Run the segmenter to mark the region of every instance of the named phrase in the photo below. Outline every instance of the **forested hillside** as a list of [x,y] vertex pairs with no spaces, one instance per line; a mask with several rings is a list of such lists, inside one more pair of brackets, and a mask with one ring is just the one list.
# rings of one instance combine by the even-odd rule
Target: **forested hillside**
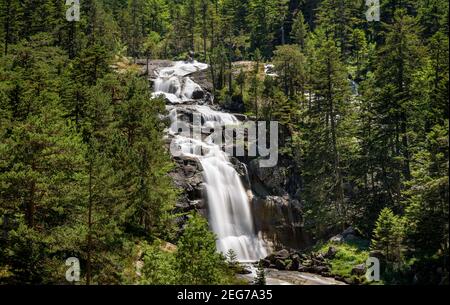
[[[318,243],[351,226],[384,258],[389,270],[385,283],[448,283],[449,259],[449,188],[448,171],[449,85],[448,2],[440,0],[381,0],[381,22],[367,22],[365,0],[81,0],[81,21],[67,22],[65,0],[0,0],[0,229],[0,283],[65,283],[66,257],[78,257],[82,265],[82,284],[235,284],[234,270],[216,250],[213,235],[202,217],[192,213],[181,231],[176,220],[181,216],[174,209],[179,193],[168,174],[175,166],[164,144],[165,122],[160,119],[166,112],[164,99],[152,99],[148,81],[136,63],[157,59],[184,60],[190,55],[210,66],[212,90],[218,104],[234,112],[242,112],[258,121],[280,121],[280,153],[293,182],[284,185],[286,192],[302,204],[303,229]],[[272,63],[276,77],[265,76],[263,66]],[[135,273],[136,262],[142,255],[144,263],[140,277]],[[177,250],[166,251],[174,244]]]

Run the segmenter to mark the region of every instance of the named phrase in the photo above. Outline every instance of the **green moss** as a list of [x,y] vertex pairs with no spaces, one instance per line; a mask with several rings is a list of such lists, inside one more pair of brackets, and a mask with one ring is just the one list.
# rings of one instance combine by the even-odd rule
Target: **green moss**
[[355,241],[339,244],[330,243],[322,244],[317,246],[317,251],[325,255],[330,247],[333,247],[337,249],[337,252],[334,258],[329,260],[331,267],[331,271],[333,275],[339,276],[347,279],[353,283],[365,283],[365,277],[363,276],[358,277],[351,274],[353,268],[358,265],[365,264],[369,256],[369,242],[362,240],[357,240]]

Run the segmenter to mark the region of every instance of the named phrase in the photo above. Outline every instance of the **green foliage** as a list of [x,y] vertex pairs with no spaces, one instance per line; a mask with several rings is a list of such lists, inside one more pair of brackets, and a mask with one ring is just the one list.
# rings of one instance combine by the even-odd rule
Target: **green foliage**
[[228,264],[230,268],[234,269],[234,268],[238,267],[239,263],[237,260],[237,256],[233,249],[229,249],[229,250],[226,254],[226,259]]
[[281,83],[284,88],[284,94],[292,98],[296,95],[304,96],[306,89],[306,81],[307,79],[304,67],[306,66],[306,61],[303,55],[297,46],[291,45],[278,46],[275,51],[273,61]]
[[257,275],[255,279],[254,284],[258,286],[262,286],[266,285],[266,279],[264,267],[263,268],[262,264],[259,264],[258,267],[257,271]]
[[[340,244],[328,243],[322,245],[318,250],[320,252],[325,255],[330,247],[334,247],[337,251],[335,256],[331,259],[329,261],[331,265],[331,273],[333,274],[349,280],[350,281],[354,281],[354,275],[352,275],[352,271],[354,267],[363,264],[365,265],[367,260],[369,257],[369,251],[368,242],[361,240],[357,240],[350,242],[345,242]],[[358,277],[357,281],[361,283],[365,281],[365,277],[364,276]]]
[[224,257],[216,251],[216,239],[214,234],[209,231],[207,221],[199,215],[192,215],[178,243],[178,248],[176,256],[176,261],[179,279],[177,280],[181,283],[189,285],[203,285],[226,284],[228,280],[228,272]]
[[[119,283],[130,242],[140,235],[173,238],[173,228],[170,212],[178,196],[167,173],[173,166],[162,141],[164,125],[158,116],[164,113],[164,101],[151,99],[146,81],[134,75],[107,74],[107,55],[100,46],[87,50],[83,59],[74,59],[75,72],[59,48],[52,47],[48,36],[40,34],[22,44],[11,47],[11,54],[2,58],[1,78],[2,112],[2,139],[0,147],[1,215],[5,225],[0,264],[11,271],[5,281],[12,283],[62,283],[64,279],[64,260],[71,256],[78,257],[83,265],[83,283]],[[61,90],[72,84],[68,77],[74,73],[74,81],[84,90]]]
[[303,14],[300,10],[296,16],[292,27],[292,31],[291,34],[293,42],[294,42],[299,45],[300,49],[302,50],[304,49],[306,45],[306,41],[308,34],[308,24],[306,24]]
[[275,38],[276,31],[282,26],[282,23],[287,13],[287,0],[249,0],[249,13],[247,19],[248,25],[251,31],[252,50],[260,49],[262,53],[263,57],[267,58],[271,56],[274,48],[273,41]]
[[382,210],[378,219],[376,222],[376,226],[373,234],[373,238],[371,244],[371,248],[374,250],[378,250],[382,252],[388,262],[401,262],[403,256],[402,251],[404,236],[404,227],[403,220],[392,212],[388,207]]
[[153,245],[148,246],[143,249],[144,256],[143,259],[143,266],[141,271],[142,275],[142,279],[141,284],[148,285],[172,285],[176,284],[177,270],[173,267],[176,265],[175,254],[167,251],[162,250],[161,242],[156,241]]

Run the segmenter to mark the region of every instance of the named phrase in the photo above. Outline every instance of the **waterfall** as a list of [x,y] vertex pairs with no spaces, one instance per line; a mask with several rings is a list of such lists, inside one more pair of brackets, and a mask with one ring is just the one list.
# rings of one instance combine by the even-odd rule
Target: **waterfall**
[[[217,145],[207,138],[203,140],[186,137],[177,134],[177,128],[173,128],[178,119],[177,110],[183,107],[183,103],[192,99],[192,92],[203,89],[188,76],[193,72],[206,69],[209,65],[195,62],[175,62],[173,66],[159,70],[154,85],[154,96],[163,95],[170,103],[175,105],[170,114],[172,126],[169,132],[172,136],[181,154],[185,156],[195,157],[202,165],[208,206],[209,222],[212,230],[217,236],[217,250],[225,254],[230,248],[235,252],[239,261],[255,261],[266,256],[267,252],[263,240],[256,234],[248,195],[237,172],[230,162],[229,156]],[[207,106],[196,105],[190,108],[194,112],[198,113],[202,120],[202,128],[212,128],[220,126],[239,124],[239,120],[233,115],[227,113],[216,111]]]

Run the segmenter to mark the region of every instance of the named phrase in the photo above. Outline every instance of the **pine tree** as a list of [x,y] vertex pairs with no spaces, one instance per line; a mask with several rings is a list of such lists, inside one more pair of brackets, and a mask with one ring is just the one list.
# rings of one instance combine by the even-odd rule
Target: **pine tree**
[[[260,49],[263,57],[267,58],[271,56],[274,45],[274,41],[277,37],[276,34],[280,35],[280,29],[284,26],[283,24],[287,11],[287,1],[283,0],[250,0],[249,5],[249,13],[247,19],[248,24],[251,30],[251,46],[252,50]],[[280,41],[282,40],[280,36]]]
[[237,260],[237,256],[234,250],[230,248],[226,254],[226,256],[227,262],[230,268],[235,269],[239,266],[239,262]]
[[410,189],[403,194],[408,197],[405,215],[408,225],[407,234],[408,238],[407,240],[411,248],[416,250],[415,257],[421,261],[425,261],[430,257],[434,257],[437,261],[438,265],[448,274],[449,268],[448,262],[449,236],[448,217],[449,207],[449,195],[448,162],[449,158],[448,149],[448,122],[442,126],[435,126],[432,131],[428,133],[425,145],[426,149],[418,152],[414,155],[413,178],[410,184]]
[[260,78],[260,71],[262,58],[259,49],[257,49],[254,54],[254,59],[255,63],[250,80],[249,97],[249,101],[251,105],[250,107],[258,120],[259,114],[260,116],[259,109],[260,100],[262,92],[262,84]]
[[260,263],[259,265],[258,263],[257,276],[255,279],[255,283],[254,284],[258,286],[262,286],[266,285],[266,280],[265,271],[263,265]]
[[383,184],[388,188],[387,190],[392,196],[391,200],[398,203],[398,198],[401,188],[401,177],[408,181],[411,177],[410,163],[412,142],[408,135],[411,129],[411,117],[415,117],[414,108],[415,98],[412,87],[416,73],[422,65],[423,53],[423,48],[416,34],[417,30],[413,18],[405,15],[403,11],[398,11],[393,25],[389,26],[386,38],[386,45],[380,50],[377,68],[375,74],[376,89],[374,99],[374,109],[377,113],[374,135],[377,139],[376,148],[379,152],[374,152],[379,158],[378,163],[380,163],[382,172],[379,176]]
[[23,25],[22,22],[22,17],[23,11],[19,1],[15,0],[5,0],[0,3],[0,11],[1,31],[0,29],[1,38],[0,38],[3,44],[3,52],[6,56],[8,53],[8,49],[9,45],[17,42],[21,39],[19,35]]
[[[306,173],[311,207],[319,213],[324,213],[323,217],[335,225],[341,224],[343,227],[348,217],[344,195],[344,175],[343,168],[345,167],[343,157],[344,153],[342,143],[344,138],[351,138],[351,129],[346,128],[346,122],[349,118],[350,93],[346,70],[340,59],[340,51],[333,41],[326,40],[318,45],[314,60],[313,79],[313,95],[309,116],[309,131],[307,136],[306,161]],[[329,208],[330,204],[334,209]]]
[[381,251],[389,262],[400,262],[402,258],[402,251],[404,234],[404,230],[402,220],[391,211],[388,207],[382,210],[376,223],[376,227],[373,233],[373,237],[371,245],[371,249]]
[[293,22],[291,37],[294,43],[298,44],[300,48],[300,50],[304,50],[304,49],[306,45],[306,40],[308,35],[309,27],[304,18],[303,13],[299,11],[296,16],[294,21]]
[[290,45],[278,46],[274,53],[273,61],[284,90],[284,94],[292,98],[297,94],[303,97],[306,92],[306,74],[304,69],[306,64],[304,56],[296,46]]
[[210,285],[226,283],[226,272],[224,268],[224,259],[221,254],[216,252],[215,238],[214,234],[209,231],[206,220],[197,215],[192,215],[178,243],[178,248],[176,256],[178,274],[179,278],[178,281],[186,285]]
[[332,39],[336,40],[342,54],[345,56],[349,55],[352,32],[356,28],[362,23],[364,15],[364,9],[362,1],[352,0],[325,0],[320,3],[317,16],[317,24],[323,29],[327,39]]

